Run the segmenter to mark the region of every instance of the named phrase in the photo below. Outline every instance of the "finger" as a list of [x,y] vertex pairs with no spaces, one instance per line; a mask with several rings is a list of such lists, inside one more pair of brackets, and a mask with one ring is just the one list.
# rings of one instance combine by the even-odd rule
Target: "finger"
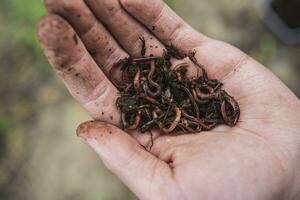
[[122,180],[140,199],[166,199],[175,199],[166,197],[172,197],[165,193],[169,190],[162,190],[160,189],[166,185],[170,187],[174,184],[171,178],[171,171],[168,165],[164,162],[158,159],[148,152],[143,149],[134,139],[120,129],[108,124],[100,122],[86,122],[79,126],[77,130],[78,136],[84,139],[100,157],[106,166]]
[[121,3],[126,10],[148,28],[159,39],[165,44],[170,46],[171,45],[185,53],[187,53],[195,47],[200,45],[204,42],[208,41],[209,38],[199,33],[192,28],[186,23],[171,9],[161,0],[151,0],[147,1],[143,0],[120,0]]
[[101,68],[107,76],[110,76],[110,71],[112,67],[118,61],[129,56],[118,44],[103,25],[98,21],[90,10],[82,0],[45,0],[46,8],[51,12],[56,13],[62,16],[67,20],[77,33],[80,37],[88,51],[89,51],[93,58],[96,62]]
[[118,0],[84,0],[90,8],[95,14],[105,25],[118,41],[121,46],[126,49],[129,54],[135,57],[141,56],[141,51],[143,44],[139,38],[143,37],[145,40],[145,51],[146,49],[145,55],[148,56],[151,54],[157,56],[161,56],[163,53],[164,46],[144,27],[139,23],[124,10],[121,6]]
[[72,28],[64,19],[56,15],[49,15],[41,19],[38,28],[38,36],[40,40],[47,58],[70,92],[79,103],[83,105],[83,106],[94,119],[99,119],[119,125],[120,119],[115,103],[118,96],[118,91],[106,77],[93,60],[88,53]]
[[[151,33],[142,25],[125,11],[121,6],[118,0],[85,0],[88,6],[92,9],[95,14],[106,26],[119,42],[127,51],[130,55],[135,56],[140,56],[142,47],[142,43],[139,38],[142,37],[145,39],[145,49],[146,51],[145,56],[149,55],[162,56],[165,48],[164,45],[159,42],[155,36]],[[190,63],[192,67],[189,67],[188,74],[191,77],[201,74],[201,70],[190,62],[189,59],[184,59],[186,60],[180,61],[172,60],[172,68],[176,68],[177,64],[184,62]]]
[[[231,46],[222,42],[211,39],[197,32],[187,24],[172,10],[161,0],[152,0],[148,1],[138,0],[120,0],[121,3],[126,10],[147,27],[152,30],[153,34],[167,45],[172,45],[184,53],[192,51],[196,52],[195,57],[199,63],[201,63],[207,71],[211,79],[217,79],[222,81],[237,80],[235,74],[241,66],[245,66],[245,63],[249,62],[249,57],[242,52]],[[224,88],[231,92],[234,85],[239,91],[243,89],[237,81],[233,84],[225,84]],[[230,93],[235,95],[237,93]]]

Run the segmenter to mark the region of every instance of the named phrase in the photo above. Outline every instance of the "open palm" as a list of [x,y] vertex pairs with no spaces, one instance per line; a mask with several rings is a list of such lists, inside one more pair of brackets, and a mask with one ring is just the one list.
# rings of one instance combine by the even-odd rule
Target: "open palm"
[[[86,122],[79,127],[78,134],[92,146],[107,166],[113,172],[141,199],[224,199],[233,200],[237,199],[250,200],[298,199],[300,190],[300,121],[300,102],[283,83],[263,66],[239,50],[225,43],[211,39],[197,32],[190,27],[160,0],[82,0],[46,0],[46,6],[51,14],[43,18],[39,25],[38,34],[44,50],[50,62],[74,97],[97,122]],[[131,133],[126,135],[120,128],[120,114],[115,104],[119,94],[111,79],[120,80],[120,73],[117,69],[111,70],[119,60],[131,56],[139,58],[142,46],[139,37],[144,37],[146,41],[146,55],[162,56],[165,46],[171,45],[185,54],[195,50],[197,60],[204,65],[210,78],[222,80],[225,89],[236,98],[241,107],[241,119],[235,128],[220,126],[210,132],[177,136],[156,136],[154,144],[149,153],[139,145],[150,146],[150,134]],[[189,70],[189,74],[197,74],[197,67]]]

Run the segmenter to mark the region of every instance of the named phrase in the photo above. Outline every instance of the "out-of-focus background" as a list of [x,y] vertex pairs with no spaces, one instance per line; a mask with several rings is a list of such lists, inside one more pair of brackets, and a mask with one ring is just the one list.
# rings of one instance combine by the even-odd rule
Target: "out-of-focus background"
[[[0,7],[0,200],[13,200],[17,199],[28,200],[125,200],[135,199],[128,189],[109,172],[105,168],[93,152],[80,141],[75,135],[75,129],[79,123],[89,119],[87,115],[69,95],[62,84],[51,70],[39,47],[35,34],[36,21],[45,13],[41,0],[0,0]],[[223,40],[240,48],[264,64],[280,78],[293,91],[300,97],[300,46],[287,46],[275,38],[260,18],[259,3],[253,0],[169,0],[168,3],[187,21],[196,29],[214,38]]]

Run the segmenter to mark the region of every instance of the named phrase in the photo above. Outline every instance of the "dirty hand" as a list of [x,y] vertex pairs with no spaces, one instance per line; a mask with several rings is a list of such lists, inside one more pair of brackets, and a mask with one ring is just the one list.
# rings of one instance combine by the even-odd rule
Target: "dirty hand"
[[[99,155],[107,167],[119,177],[140,199],[193,199],[254,200],[296,199],[300,197],[300,105],[299,100],[282,82],[263,66],[237,49],[225,43],[211,39],[197,32],[188,25],[160,0],[46,0],[46,6],[50,14],[42,19],[38,28],[38,34],[44,50],[51,64],[74,97],[97,122],[87,122],[78,127],[78,135],[86,141]],[[120,114],[115,105],[119,92],[109,79],[121,79],[118,71],[110,72],[116,62],[129,56],[140,56],[141,47],[140,36],[146,39],[146,55],[161,56],[166,45],[172,45],[183,53],[196,49],[196,59],[205,66],[210,78],[222,80],[224,88],[238,100],[241,110],[241,119],[235,128],[220,126],[212,131],[191,135],[155,137],[154,145],[148,153],[140,144],[149,147],[150,135],[135,133],[127,134],[120,129]]]

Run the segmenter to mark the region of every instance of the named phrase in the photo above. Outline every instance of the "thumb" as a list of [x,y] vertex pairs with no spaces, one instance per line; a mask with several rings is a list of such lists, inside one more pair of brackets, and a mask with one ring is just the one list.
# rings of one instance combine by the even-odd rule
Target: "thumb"
[[168,165],[154,156],[150,153],[144,150],[142,146],[138,144],[138,142],[120,129],[112,125],[103,122],[89,121],[80,125],[77,130],[77,135],[85,141],[99,156],[107,167],[115,174],[141,199],[159,199],[157,197],[161,197],[167,195],[162,193],[164,186],[171,184],[171,171]]

